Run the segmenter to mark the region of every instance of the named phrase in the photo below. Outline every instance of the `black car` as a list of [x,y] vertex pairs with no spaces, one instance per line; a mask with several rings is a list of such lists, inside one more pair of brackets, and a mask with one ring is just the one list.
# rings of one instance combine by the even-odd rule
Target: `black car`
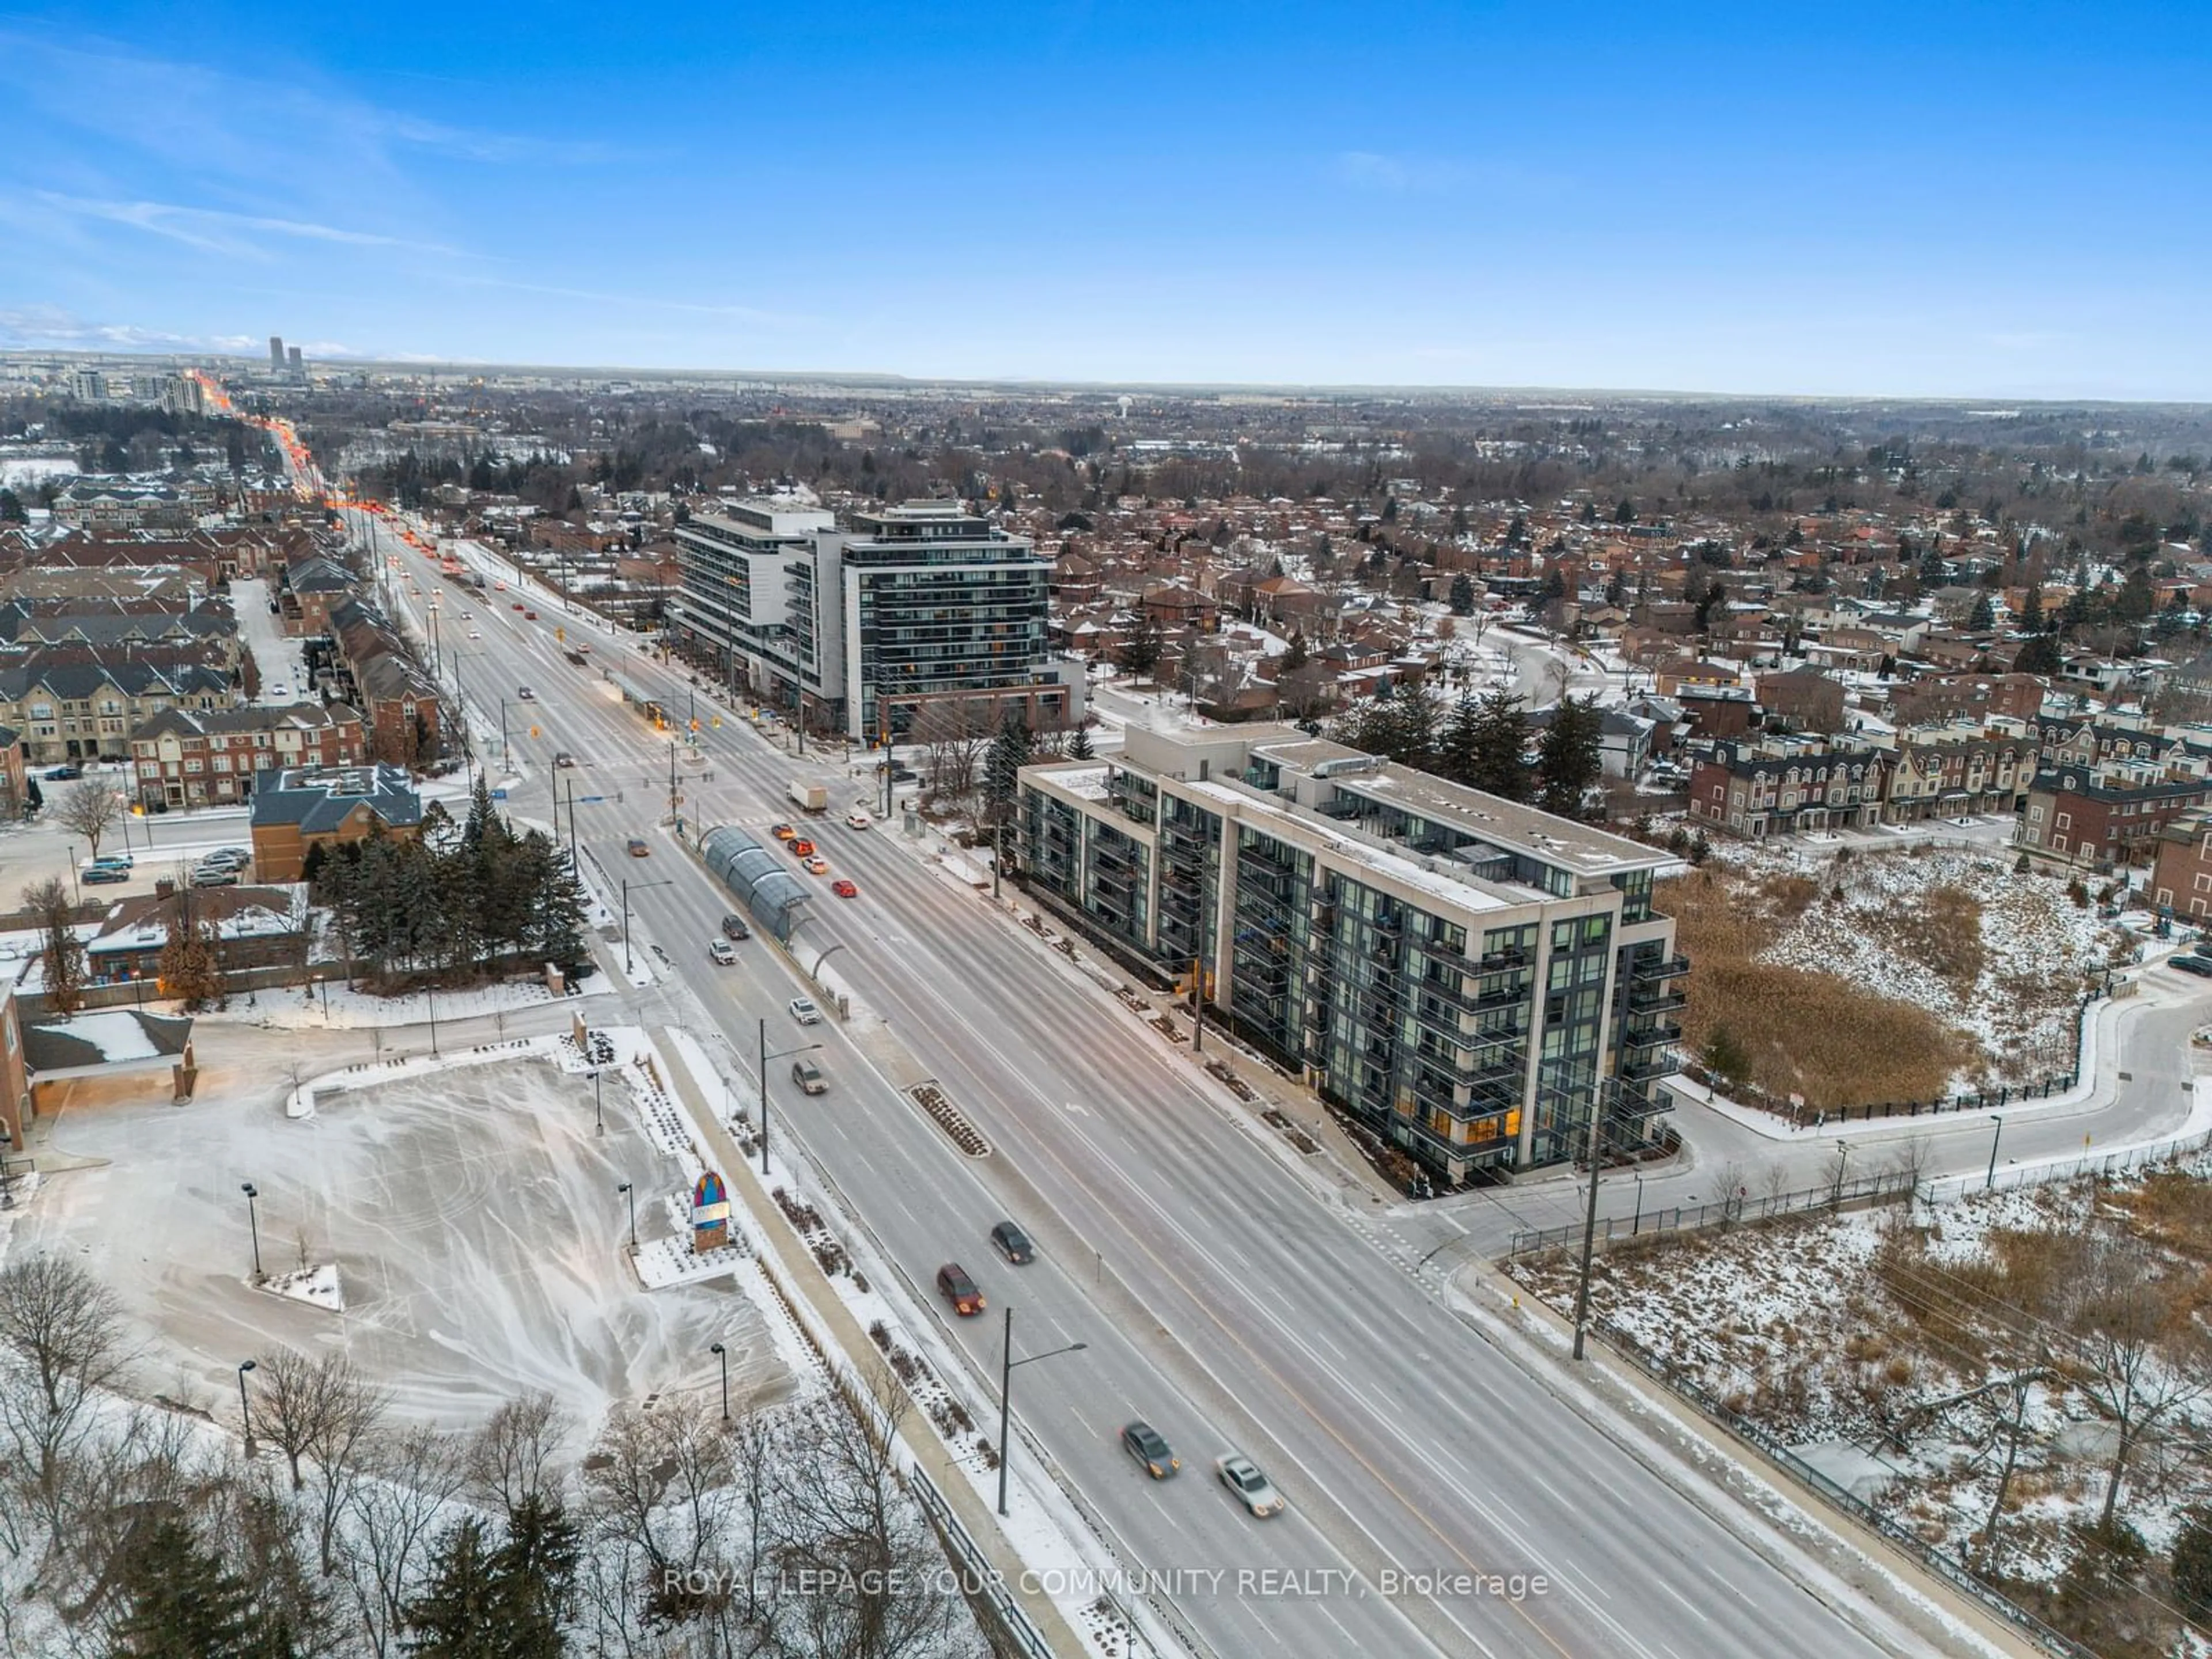
[[2168,966],[2199,976],[2212,977],[2212,958],[2192,954],[2177,954],[2169,959]]
[[1030,1242],[1020,1228],[1010,1221],[1002,1221],[993,1227],[990,1237],[993,1244],[1008,1262],[1014,1265],[1027,1265],[1034,1260],[1034,1251]]
[[728,914],[722,918],[720,925],[722,933],[726,939],[732,940],[742,940],[750,938],[750,929],[741,917],[734,914]]
[[1155,1480],[1169,1479],[1180,1469],[1180,1462],[1162,1436],[1148,1424],[1140,1419],[1126,1425],[1120,1436],[1123,1448]]
[[82,768],[75,765],[64,765],[49,769],[44,775],[46,780],[57,781],[80,780],[84,775]]

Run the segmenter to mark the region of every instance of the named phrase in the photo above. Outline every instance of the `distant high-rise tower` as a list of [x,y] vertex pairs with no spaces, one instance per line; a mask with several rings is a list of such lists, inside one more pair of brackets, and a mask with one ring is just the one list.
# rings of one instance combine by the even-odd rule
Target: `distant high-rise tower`
[[305,372],[301,347],[295,345],[288,348],[288,359],[290,375],[294,380],[305,380]]
[[270,363],[272,373],[282,374],[287,367],[285,348],[281,336],[271,335],[269,340]]

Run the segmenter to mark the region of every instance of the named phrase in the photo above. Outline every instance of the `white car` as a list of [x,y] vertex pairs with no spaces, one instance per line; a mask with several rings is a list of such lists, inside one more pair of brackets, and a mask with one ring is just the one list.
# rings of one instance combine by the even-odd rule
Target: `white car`
[[467,631],[467,638],[472,641],[480,640],[482,636],[480,630],[471,629]]
[[289,698],[291,695],[291,690],[288,684],[277,683],[270,688],[269,696],[273,698]]
[[802,996],[793,1000],[788,1006],[790,1012],[802,1024],[814,1024],[821,1022],[822,1015],[819,1006],[810,998]]
[[1263,1518],[1280,1513],[1286,1506],[1283,1498],[1250,1458],[1234,1451],[1214,1459],[1214,1464],[1220,1480],[1255,1517]]
[[865,830],[870,827],[872,821],[868,814],[863,811],[854,811],[848,815],[846,821],[849,827],[857,830]]
[[710,941],[709,949],[710,959],[718,965],[733,965],[737,959],[736,952],[729,942],[720,938]]

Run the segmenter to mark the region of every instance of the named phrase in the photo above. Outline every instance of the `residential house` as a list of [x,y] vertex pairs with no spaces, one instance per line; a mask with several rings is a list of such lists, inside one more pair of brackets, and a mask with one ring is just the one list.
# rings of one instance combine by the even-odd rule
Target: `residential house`
[[217,969],[224,974],[274,967],[305,968],[313,933],[307,887],[303,884],[199,888],[185,886],[167,896],[136,895],[112,904],[85,949],[89,977],[98,982],[159,981],[161,955],[180,912],[198,926],[211,928]]
[[2148,862],[2166,827],[2183,814],[2212,799],[2212,783],[2201,775],[2175,776],[2148,763],[2121,761],[2093,767],[2069,763],[2047,768],[2033,779],[2015,842],[2039,861],[2103,870]]
[[1844,691],[1842,683],[1814,669],[1803,668],[1759,674],[1756,684],[1757,699],[1762,708],[1795,730],[1817,733],[1833,733],[1844,730]]
[[2212,917],[2212,811],[2192,810],[2176,816],[2159,832],[2148,890],[2153,903],[2176,917],[2203,924]]
[[1753,840],[1801,831],[1869,827],[1879,820],[1888,758],[1865,745],[1835,746],[1814,738],[1767,738],[1717,742],[1692,763],[1687,809],[1692,822],[1732,835]]
[[252,797],[251,830],[255,875],[263,883],[301,881],[311,850],[358,841],[377,832],[413,837],[420,835],[422,812],[421,797],[405,772],[394,765],[373,764],[339,768],[311,767],[266,774],[257,780]]
[[155,715],[130,733],[137,799],[150,811],[236,803],[249,799],[257,774],[307,766],[337,767],[357,765],[368,759],[366,725],[356,712],[344,705],[301,704],[286,707],[254,706],[214,711],[170,709]]

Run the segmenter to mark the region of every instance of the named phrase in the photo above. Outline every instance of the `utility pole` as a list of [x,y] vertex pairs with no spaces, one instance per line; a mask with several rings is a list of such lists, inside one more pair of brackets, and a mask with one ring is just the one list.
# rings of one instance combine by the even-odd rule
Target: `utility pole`
[[573,778],[568,781],[568,824],[572,870],[580,881],[580,866],[578,861],[576,831],[575,806],[573,787]]
[[672,738],[670,743],[669,768],[669,811],[672,822],[676,818],[679,802],[677,772],[678,742]]
[[1191,1012],[1194,1025],[1193,1047],[1194,1055],[1202,1052],[1203,1016],[1203,957],[1194,955],[1192,964],[1192,999]]
[[1579,1281],[1577,1293],[1572,1358],[1578,1362],[1583,1358],[1589,1307],[1599,1185],[1602,1093],[1601,1085],[1593,1088],[1590,1106],[1592,1120],[1589,1152],[1590,1173]]

